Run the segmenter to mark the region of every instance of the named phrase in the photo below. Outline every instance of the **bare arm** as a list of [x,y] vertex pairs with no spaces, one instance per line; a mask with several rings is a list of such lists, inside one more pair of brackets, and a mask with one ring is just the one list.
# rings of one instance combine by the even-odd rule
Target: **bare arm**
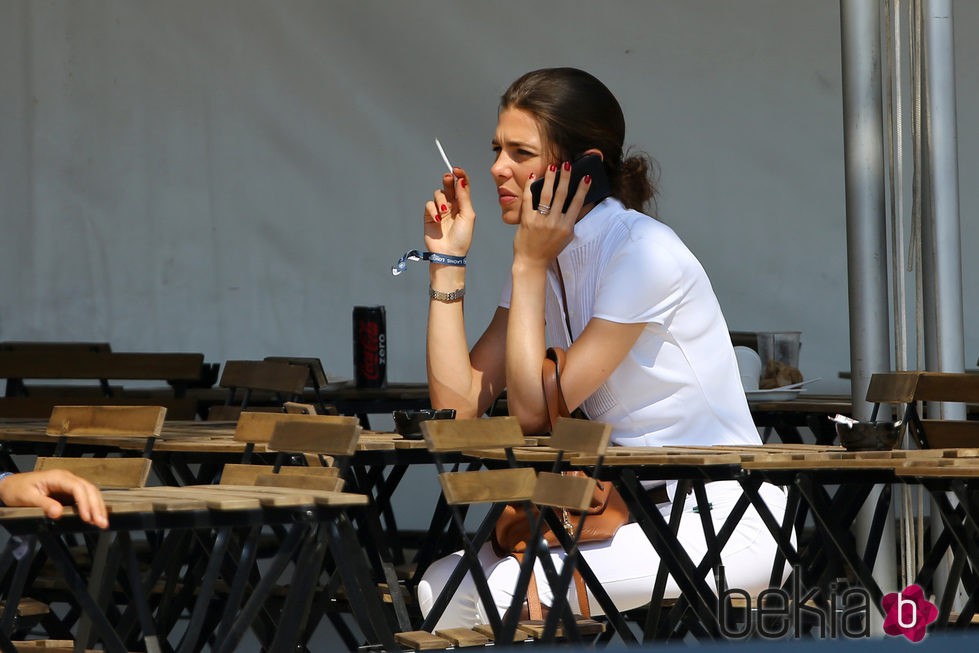
[[[499,309],[484,334],[470,352],[467,344],[462,300],[449,302],[430,298],[427,335],[427,371],[432,405],[437,408],[454,408],[458,418],[475,417],[482,414],[503,389],[506,310]],[[463,257],[469,252],[475,219],[471,204],[468,178],[462,168],[455,168],[455,175],[444,175],[442,188],[435,192],[433,200],[426,204],[424,220],[426,244],[431,251]],[[449,293],[465,287],[466,267],[430,264],[430,288],[443,293]]]
[[46,470],[13,474],[0,480],[0,500],[6,506],[17,506],[40,507],[51,519],[57,519],[63,514],[64,506],[60,501],[73,502],[78,514],[84,521],[105,529],[108,525],[107,511],[100,492],[94,485],[72,473],[64,470]]
[[507,320],[507,309],[498,308],[490,324],[471,351],[467,350],[463,325],[453,323],[454,319],[462,320],[461,309],[454,315],[437,306],[431,306],[428,339],[428,374],[430,395],[433,406],[439,408],[455,408],[458,418],[476,417],[484,413],[504,388],[504,366]]
[[603,384],[628,354],[639,338],[646,324],[642,323],[624,324],[597,318],[593,318],[568,351],[561,377],[562,391],[570,411],[576,409]]
[[[513,287],[507,333],[506,373],[510,414],[517,416],[525,433],[540,433],[548,428],[548,416],[541,380],[542,364],[546,350],[544,320],[546,297],[547,269],[573,238],[575,221],[593,207],[582,205],[591,180],[583,179],[566,213],[559,212],[567,193],[570,164],[565,164],[552,198],[548,196],[556,171],[549,168],[545,175],[541,203],[553,207],[549,212],[541,213],[533,209],[529,182],[525,187],[520,223],[514,240]],[[622,324],[596,318],[591,320],[569,349],[562,374],[562,390],[569,408],[574,409],[599,388],[626,356],[641,334],[645,324]]]
[[[525,433],[542,433],[549,427],[546,405],[541,380],[541,370],[545,351],[543,315],[544,280],[536,280],[537,275],[521,272],[528,286],[519,298],[515,290],[511,308],[507,348],[508,407],[511,415],[517,416]],[[561,378],[562,393],[570,410],[577,408],[605,382],[635,344],[645,327],[644,323],[626,324],[593,318],[568,350]],[[529,281],[532,276],[535,280],[532,285]]]

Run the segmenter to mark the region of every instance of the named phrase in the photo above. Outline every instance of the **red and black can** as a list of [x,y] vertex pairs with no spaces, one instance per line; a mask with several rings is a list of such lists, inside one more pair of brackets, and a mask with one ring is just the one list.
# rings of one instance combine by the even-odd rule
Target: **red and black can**
[[386,326],[384,306],[355,306],[353,310],[353,335],[355,380],[357,387],[383,387],[386,383]]

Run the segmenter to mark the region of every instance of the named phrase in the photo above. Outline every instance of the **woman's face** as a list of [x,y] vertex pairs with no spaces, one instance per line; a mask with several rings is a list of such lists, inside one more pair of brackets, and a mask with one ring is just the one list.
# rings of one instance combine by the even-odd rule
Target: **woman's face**
[[499,115],[497,128],[492,142],[495,160],[490,169],[497,187],[503,222],[510,224],[518,224],[520,220],[520,212],[524,188],[531,173],[537,178],[541,178],[549,161],[536,119],[529,113],[520,109],[509,108],[502,111]]

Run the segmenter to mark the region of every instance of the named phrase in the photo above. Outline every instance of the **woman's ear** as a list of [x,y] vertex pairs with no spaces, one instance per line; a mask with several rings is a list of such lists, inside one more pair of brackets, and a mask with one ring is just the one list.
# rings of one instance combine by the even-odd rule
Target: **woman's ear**
[[584,151],[582,155],[594,154],[598,156],[604,162],[604,155],[598,148],[592,148]]

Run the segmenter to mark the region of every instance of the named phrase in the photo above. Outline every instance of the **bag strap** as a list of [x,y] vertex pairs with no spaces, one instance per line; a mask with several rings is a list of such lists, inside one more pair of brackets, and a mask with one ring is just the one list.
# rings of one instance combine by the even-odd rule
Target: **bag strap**
[[[560,378],[566,356],[565,350],[559,347],[551,347],[546,350],[542,371],[542,379],[551,430],[555,427],[558,417],[571,417],[571,413],[564,398]],[[572,572],[579,606],[579,614],[586,618],[591,617],[586,585],[580,572],[577,568]],[[555,260],[556,270],[562,297],[562,309],[569,342],[573,342],[573,336],[570,322],[569,307],[563,276],[559,263]],[[543,613],[535,580],[532,575],[528,591],[528,606],[531,619],[542,619]]]
[[579,570],[575,568],[573,575],[577,597],[579,605],[579,613],[583,618],[591,618],[590,607],[587,596],[587,588],[584,579]]
[[573,343],[574,339],[570,322],[569,305],[563,277],[563,273],[560,266],[559,262],[556,258],[554,263],[559,286],[561,291],[562,311],[565,323],[569,343]]
[[[537,586],[535,572],[532,571],[527,589],[527,603],[529,619],[543,621],[544,617],[542,604]],[[587,597],[587,589],[583,577],[577,568],[573,571],[573,576],[580,615],[585,618],[591,618],[590,607]],[[511,554],[518,562],[522,564],[524,552],[515,552]]]
[[549,424],[552,431],[559,417],[569,417],[570,415],[561,387],[560,376],[565,360],[565,351],[557,347],[552,347],[547,349],[542,368],[542,382],[548,414]]

